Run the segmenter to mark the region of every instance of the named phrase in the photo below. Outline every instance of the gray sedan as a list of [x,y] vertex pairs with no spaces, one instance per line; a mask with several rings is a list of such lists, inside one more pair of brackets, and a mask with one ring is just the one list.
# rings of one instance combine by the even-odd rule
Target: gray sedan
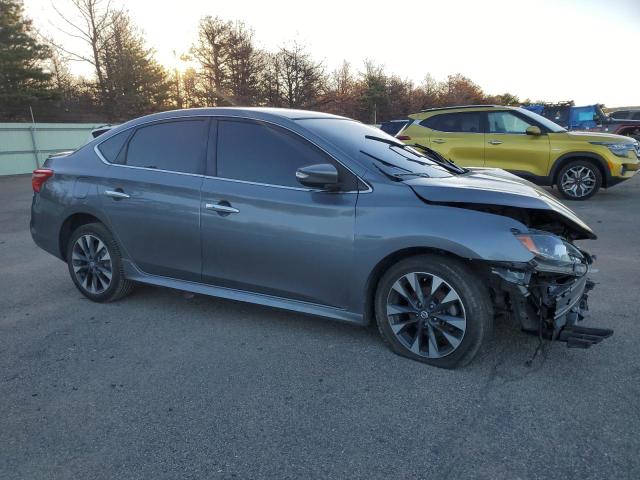
[[586,348],[612,334],[611,330],[578,326],[587,309],[587,291],[594,286],[588,277],[593,257],[572,242],[596,236],[571,210],[536,186],[500,170],[462,168],[435,155],[424,155],[380,131],[347,118],[307,111],[249,108],[215,108],[174,111],[142,117],[111,129],[77,151],[49,158],[42,169],[34,170],[31,232],[36,244],[66,262],[73,281],[82,294],[98,303],[125,297],[138,282],[276,307],[359,324],[374,321],[393,352],[440,367],[453,368],[468,363],[487,340],[495,314],[509,315],[517,327],[544,338],[565,341],[571,347]]

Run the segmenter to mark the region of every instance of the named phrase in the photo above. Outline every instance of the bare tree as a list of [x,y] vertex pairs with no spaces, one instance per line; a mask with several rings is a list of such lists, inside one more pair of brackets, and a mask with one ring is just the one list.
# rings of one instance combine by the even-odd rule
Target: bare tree
[[357,81],[349,63],[347,61],[343,61],[342,65],[337,69],[332,72],[329,78],[326,96],[327,100],[327,104],[326,108],[329,112],[350,117],[357,117],[357,100],[356,95]]
[[323,65],[314,61],[303,45],[295,43],[290,47],[281,47],[277,54],[270,56],[270,66],[265,73],[265,82],[269,87],[273,103],[290,108],[311,108],[317,105],[326,88],[326,77]]
[[64,23],[65,27],[56,27],[62,32],[69,36],[80,40],[86,44],[90,51],[89,55],[76,51],[71,51],[60,45],[54,44],[58,49],[66,53],[73,59],[90,63],[94,68],[98,85],[100,100],[104,107],[108,100],[106,81],[103,65],[104,49],[111,39],[109,35],[112,31],[113,22],[117,20],[122,13],[122,10],[115,10],[111,8],[110,0],[70,0],[76,13],[76,19],[65,16],[52,1],[53,8]]
[[254,33],[252,29],[247,28],[243,22],[236,22],[229,29],[226,47],[227,68],[225,73],[227,74],[226,85],[230,95],[234,99],[234,103],[238,105],[252,105],[258,100],[259,88],[259,76],[264,66],[265,55],[255,47],[253,37]]

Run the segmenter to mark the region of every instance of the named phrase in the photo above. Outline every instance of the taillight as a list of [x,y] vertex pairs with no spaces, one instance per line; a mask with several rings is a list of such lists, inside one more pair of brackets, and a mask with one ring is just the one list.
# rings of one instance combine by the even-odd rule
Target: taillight
[[50,169],[35,169],[32,174],[32,188],[34,192],[40,192],[43,185],[49,178],[53,176],[54,171]]
[[400,135],[396,137],[399,140],[403,141],[407,141],[411,140],[411,137],[406,135]]

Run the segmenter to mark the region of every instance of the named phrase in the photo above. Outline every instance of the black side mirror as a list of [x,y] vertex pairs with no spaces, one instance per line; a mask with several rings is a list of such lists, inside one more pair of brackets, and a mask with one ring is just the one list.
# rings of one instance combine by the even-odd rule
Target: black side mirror
[[338,172],[335,166],[327,163],[328,164],[315,164],[299,168],[296,172],[296,178],[298,182],[307,187],[314,188],[318,188],[330,190],[338,186]]

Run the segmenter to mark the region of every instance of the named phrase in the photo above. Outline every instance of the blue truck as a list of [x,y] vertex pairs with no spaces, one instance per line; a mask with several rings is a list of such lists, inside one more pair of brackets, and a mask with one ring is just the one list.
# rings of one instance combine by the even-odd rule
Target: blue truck
[[603,111],[603,105],[598,104],[583,106],[575,106],[571,100],[570,102],[566,102],[522,105],[522,107],[539,114],[549,119],[568,130],[579,130],[598,131],[628,136],[640,141],[640,120],[617,118],[612,118]]

